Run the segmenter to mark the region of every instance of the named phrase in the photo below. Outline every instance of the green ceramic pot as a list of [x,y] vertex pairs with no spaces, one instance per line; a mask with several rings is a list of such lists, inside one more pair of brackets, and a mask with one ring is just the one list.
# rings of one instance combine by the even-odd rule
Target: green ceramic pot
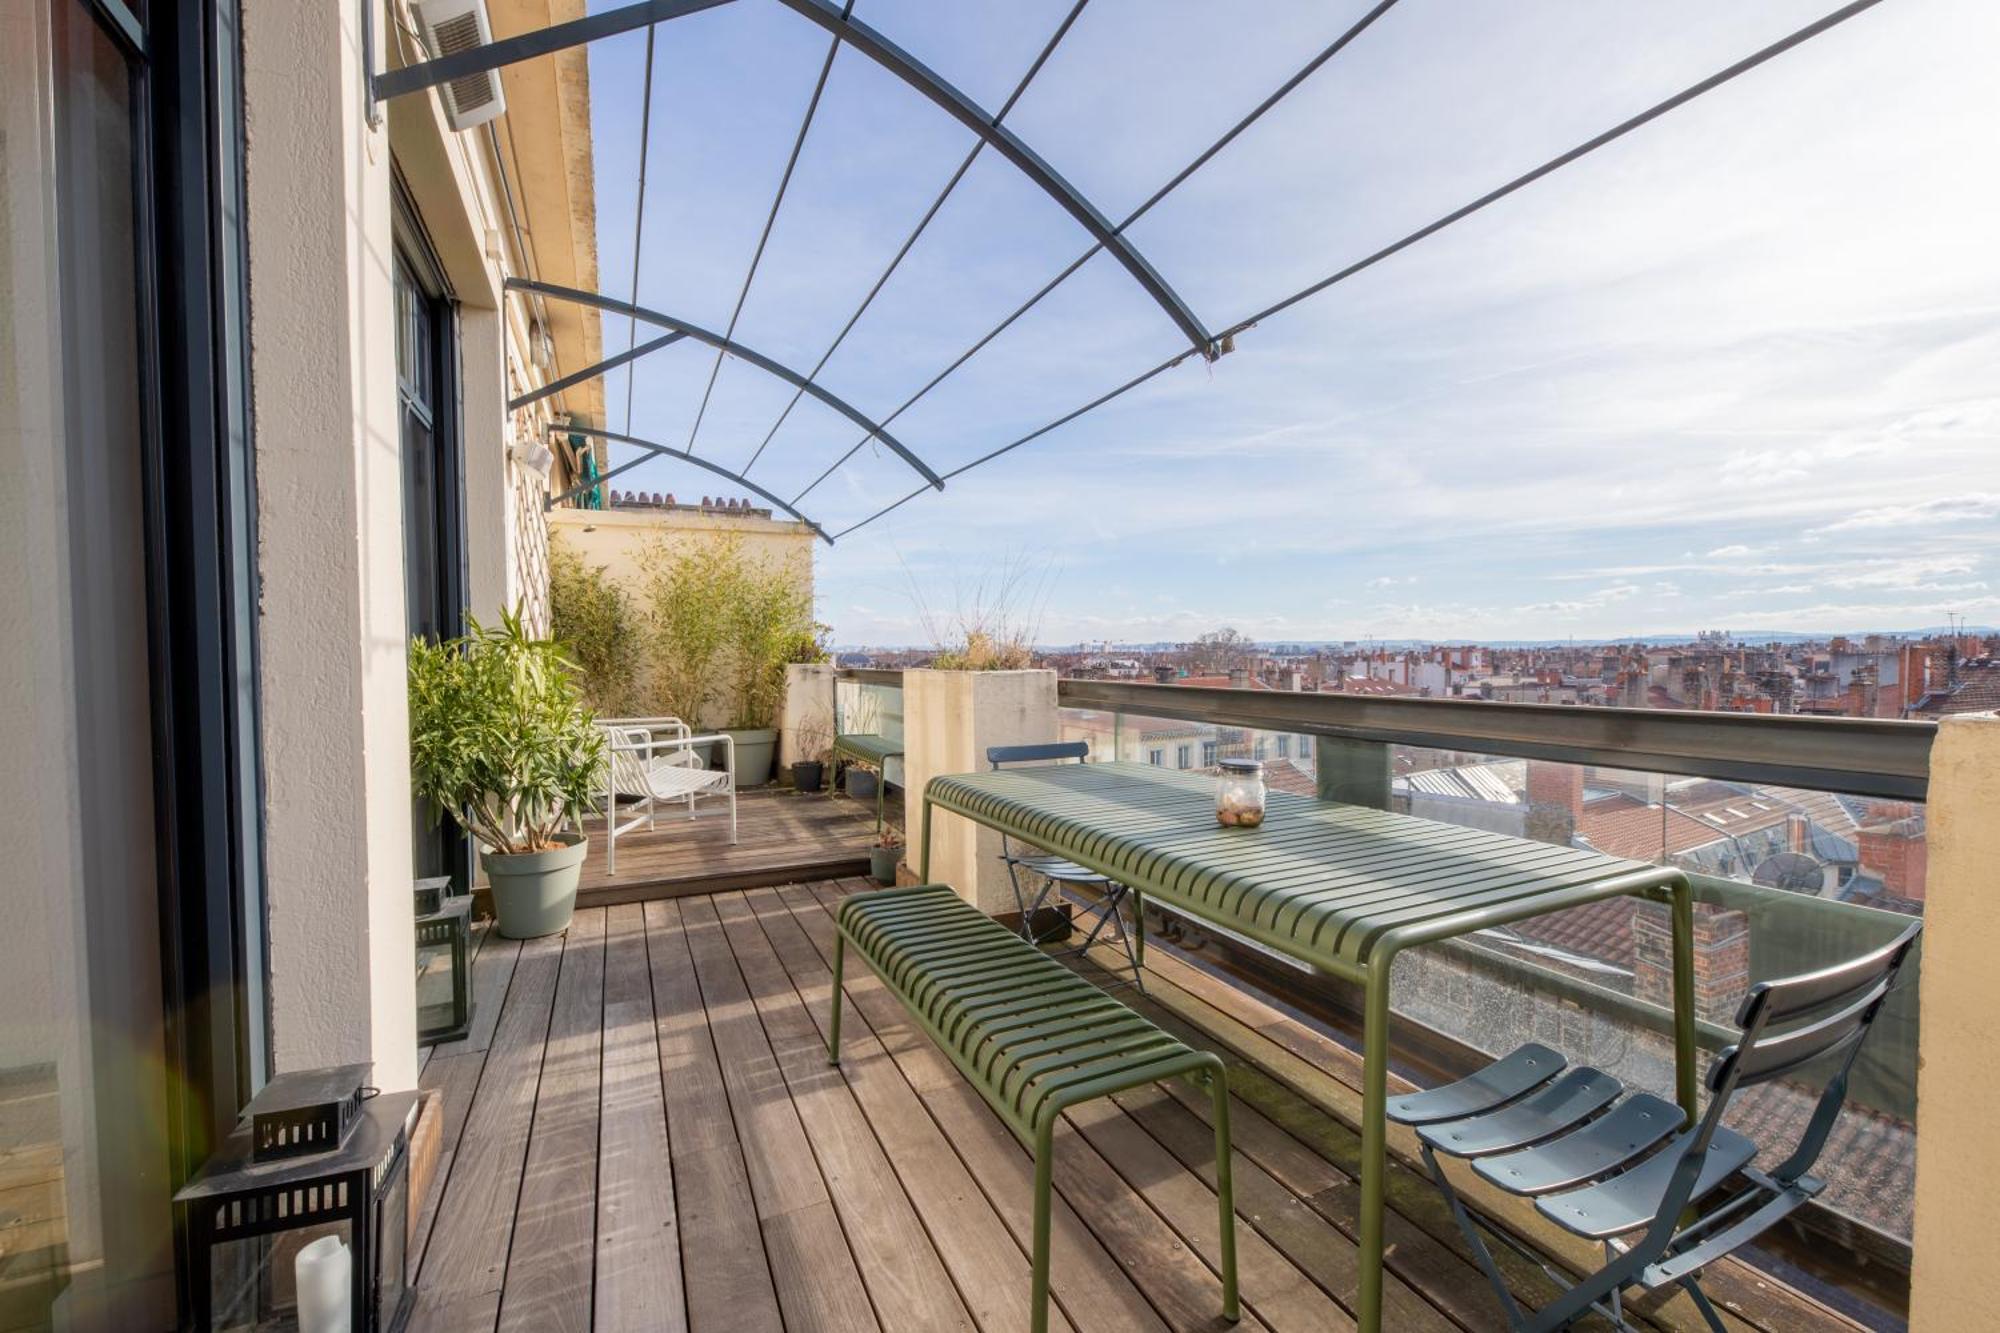
[[527,939],[557,933],[569,927],[573,912],[588,842],[579,834],[557,835],[564,845],[553,850],[521,854],[481,853],[481,860],[489,880],[498,929],[506,938]]
[[724,728],[734,741],[735,769],[735,785],[739,789],[760,787],[770,783],[778,736],[777,730],[770,729]]

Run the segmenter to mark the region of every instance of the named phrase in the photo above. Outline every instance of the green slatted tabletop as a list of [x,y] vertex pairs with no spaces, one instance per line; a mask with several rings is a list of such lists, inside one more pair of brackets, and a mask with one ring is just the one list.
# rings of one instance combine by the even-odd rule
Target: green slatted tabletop
[[1692,897],[1687,878],[1677,870],[1374,809],[1271,792],[1262,826],[1226,829],[1215,822],[1213,778],[1140,764],[1102,762],[933,777],[926,789],[920,878],[928,881],[931,819],[941,809],[1000,830],[1123,882],[1149,898],[1362,986],[1365,992],[1360,1316],[1364,1333],[1380,1329],[1382,1218],[1390,965],[1399,951],[1607,897],[1634,895],[1672,904],[1677,1082],[1682,1107],[1693,1112],[1697,1082],[1692,975]]

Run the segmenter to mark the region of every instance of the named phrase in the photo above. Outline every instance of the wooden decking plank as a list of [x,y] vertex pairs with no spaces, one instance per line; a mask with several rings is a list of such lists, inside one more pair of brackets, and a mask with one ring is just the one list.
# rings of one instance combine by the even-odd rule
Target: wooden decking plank
[[[787,1328],[796,1328],[802,1319],[826,1326],[873,1327],[874,1317],[854,1257],[843,1240],[838,1246],[826,1244],[824,1235],[790,1226],[773,1228],[772,1221],[825,1204],[827,1218],[836,1218],[819,1166],[711,901],[696,897],[681,902],[682,924],[706,1008],[729,1105],[733,1113]],[[793,1263],[814,1265],[809,1270],[793,1271]]]
[[[1234,1145],[1233,1182],[1240,1227],[1253,1225],[1264,1238],[1352,1316],[1358,1295],[1359,1251],[1353,1238],[1340,1232],[1268,1173],[1244,1150],[1237,1122],[1253,1112],[1238,1103],[1231,1108],[1231,1132]],[[1158,1143],[1212,1189],[1214,1181],[1213,1133],[1209,1120],[1194,1115],[1177,1100],[1185,1082],[1175,1080],[1175,1086],[1159,1085],[1114,1095],[1113,1100]],[[1384,1281],[1384,1322],[1390,1327],[1415,1333],[1449,1333],[1458,1326],[1411,1288],[1392,1267]]]
[[829,1200],[817,1162],[813,1156],[785,1084],[710,901],[696,897],[681,903],[682,924],[701,990],[729,1104],[735,1116],[761,1219]]
[[[1334,1226],[1352,1247],[1358,1234],[1359,1186],[1355,1181],[1269,1119],[1257,1107],[1233,1095],[1230,1114],[1232,1136],[1237,1148],[1297,1200]],[[1388,1271],[1436,1304],[1443,1312],[1472,1333],[1482,1333],[1501,1316],[1478,1269],[1392,1208],[1384,1218],[1389,1248]],[[1208,1098],[1197,1090],[1178,1085],[1165,1085],[1168,1093],[1206,1128],[1211,1109]]]
[[[1147,1200],[1211,1268],[1220,1264],[1217,1200],[1212,1190],[1188,1171],[1109,1098],[1078,1104],[1065,1113],[1071,1123],[1138,1195]],[[1240,1220],[1236,1230],[1241,1300],[1274,1329],[1355,1329],[1354,1319],[1250,1225]]]
[[659,900],[644,907],[677,1214],[688,1324],[693,1333],[782,1333],[783,1323],[744,1162],[676,902]]
[[587,1333],[591,1326],[596,1214],[596,1189],[603,1020],[605,915],[600,911],[579,911],[568,929],[520,1193],[500,1313],[501,1329]]
[[[1058,1200],[1053,1216],[1052,1288],[1062,1299],[1065,1266],[1079,1246],[1098,1247],[1122,1268],[1170,1329],[1222,1329],[1220,1279],[1068,1123],[1056,1129],[1054,1168]],[[856,1017],[863,1018],[900,1066],[916,1066],[912,1081],[927,1108],[1018,1241],[1025,1246],[1032,1236],[1032,1157],[967,1082],[955,1076],[941,1079],[932,1063],[952,1066],[911,1021],[900,1002],[863,965],[849,971],[844,987]],[[837,886],[817,885],[810,891],[820,909],[794,911],[823,958],[830,958],[834,922],[826,907],[840,896]],[[1254,1312],[1246,1310],[1240,1330],[1266,1327]],[[1091,1327],[1065,1299],[1064,1307],[1078,1327]]]
[[579,903],[590,907],[667,896],[681,896],[832,874],[857,873],[873,837],[873,808],[848,799],[762,789],[738,794],[738,842],[729,843],[727,809],[709,802],[699,820],[687,821],[683,810],[663,806],[653,830],[636,830],[618,839],[618,874],[607,874],[603,820],[594,818],[586,825],[591,847],[582,869]]
[[643,1329],[682,1333],[687,1325],[674,1180],[659,1057],[643,909],[635,903],[607,910],[601,1111],[599,1142],[594,1304],[595,1326],[606,1330]]
[[[844,1023],[842,1072],[896,1170],[981,1329],[1012,1330],[1028,1325],[1030,1270],[1026,1255],[866,1022],[858,1013]],[[818,1040],[823,1043],[830,1010],[831,975],[777,891],[760,890],[746,897],[813,1021]],[[1069,1328],[1061,1304],[1076,1308],[1082,1327],[1163,1328],[1145,1301],[1100,1250],[1100,1273],[1111,1281],[1065,1284],[1066,1272],[1057,1271],[1058,1307],[1049,1312],[1052,1330]]]
[[824,1042],[754,915],[740,893],[715,897],[714,906],[821,1169],[878,1317],[886,1328],[972,1329],[976,1326],[901,1181],[841,1073],[827,1063]]
[[772,1272],[788,1333],[864,1333],[881,1329],[857,1275],[850,1277],[854,1263],[836,1210],[829,1199],[765,1219],[763,1224]]
[[563,947],[559,935],[522,944],[509,989],[443,1190],[437,1219],[419,1269],[418,1317],[423,1328],[493,1327],[489,1317],[482,1326],[480,1310],[497,1311],[497,1296],[502,1289]]

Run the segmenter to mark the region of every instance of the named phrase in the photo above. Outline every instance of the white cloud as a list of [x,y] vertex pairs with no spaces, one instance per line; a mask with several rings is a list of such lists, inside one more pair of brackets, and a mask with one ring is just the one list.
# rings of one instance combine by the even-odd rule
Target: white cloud
[[1974,493],[1933,499],[1907,504],[1882,506],[1860,510],[1834,522],[1810,530],[1809,535],[1941,525],[2000,518],[2000,494]]

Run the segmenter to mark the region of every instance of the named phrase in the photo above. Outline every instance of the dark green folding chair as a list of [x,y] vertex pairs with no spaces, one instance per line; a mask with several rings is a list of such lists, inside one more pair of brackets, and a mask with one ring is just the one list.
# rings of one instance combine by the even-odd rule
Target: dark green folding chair
[[[1389,1100],[1389,1119],[1416,1128],[1425,1160],[1515,1330],[1559,1330],[1594,1310],[1624,1329],[1622,1294],[1626,1288],[1684,1287],[1716,1333],[1726,1328],[1698,1283],[1699,1270],[1759,1236],[1819,1193],[1824,1183],[1810,1174],[1840,1111],[1855,1058],[1923,927],[1916,921],[1886,946],[1825,970],[1756,984],[1737,1012],[1742,1038],[1717,1056],[1708,1073],[1709,1106],[1692,1128],[1678,1106],[1643,1092],[1621,1100],[1620,1080],[1588,1067],[1567,1068],[1562,1054],[1532,1043],[1459,1082]],[[1534,1198],[1540,1215],[1579,1237],[1603,1243],[1607,1264],[1574,1285],[1506,1232],[1477,1225],[1440,1165],[1439,1154],[1469,1161],[1483,1181],[1515,1195]],[[1811,1064],[1826,1070],[1826,1084],[1800,1141],[1783,1162],[1766,1172],[1753,1167],[1757,1146],[1721,1123],[1737,1090],[1799,1073]],[[1504,1283],[1484,1238],[1490,1236],[1548,1271],[1565,1293],[1536,1313],[1523,1312]]]
[[[1016,848],[1002,830],[1001,851],[1020,914],[1021,937],[1040,947],[1059,936],[1058,931],[1038,932],[1033,925],[1035,914],[1067,884],[1094,890],[1097,902],[1084,908],[1096,920],[1080,944],[1055,952],[1055,956],[1083,956],[1110,926],[1111,940],[1121,947],[1131,978],[1114,984],[1130,984],[1144,994],[1144,910],[1142,897],[1128,886],[1062,856]],[[985,755],[994,771],[1015,764],[1088,760],[1088,741],[988,747]],[[1132,904],[1134,924],[1128,932],[1120,907],[1129,898]]]

